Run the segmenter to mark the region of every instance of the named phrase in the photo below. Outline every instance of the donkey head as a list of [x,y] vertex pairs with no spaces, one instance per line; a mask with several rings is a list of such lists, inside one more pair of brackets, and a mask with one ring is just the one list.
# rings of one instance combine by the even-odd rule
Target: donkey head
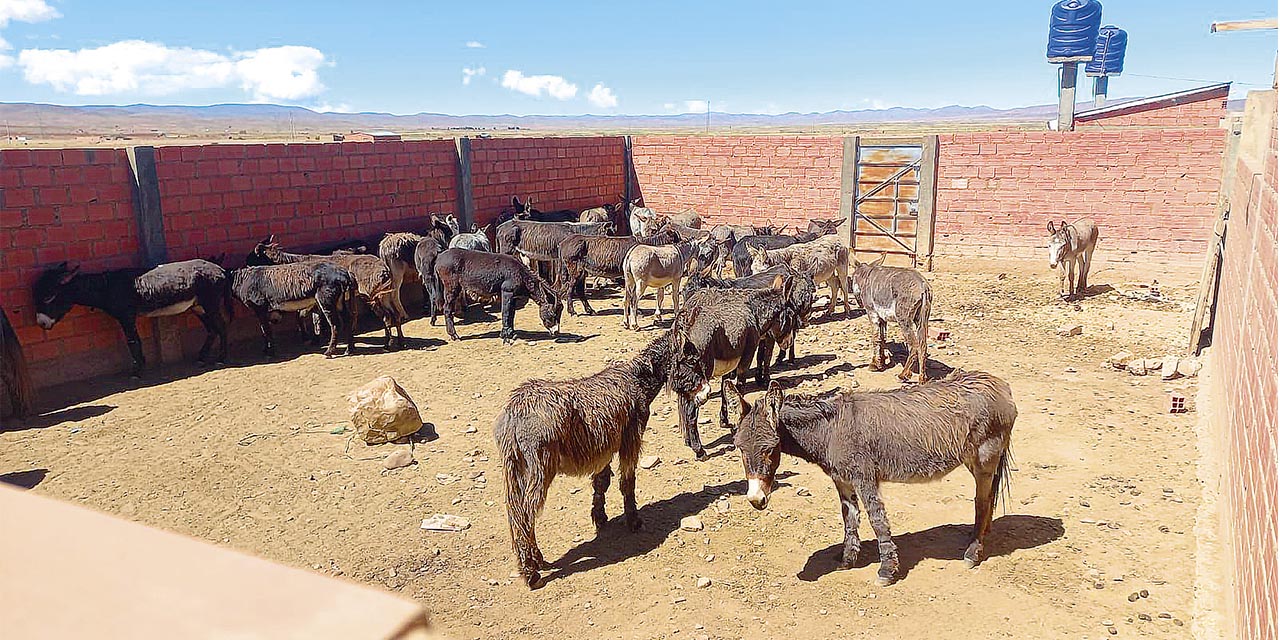
[[542,290],[542,298],[539,302],[539,317],[542,323],[553,337],[558,336],[560,329],[560,323],[564,305],[554,288],[546,283],[539,283]]
[[74,306],[75,302],[67,290],[77,276],[80,269],[79,265],[70,268],[65,261],[41,273],[34,284],[32,295],[35,305],[37,323],[42,329],[49,330]]
[[276,264],[276,261],[272,259],[271,253],[280,251],[278,244],[274,241],[274,235],[272,235],[256,244],[253,250],[245,257],[245,266],[263,266]]
[[811,219],[806,230],[811,233],[817,233],[825,235],[835,233],[840,225],[844,220],[840,218],[827,220],[819,219]]
[[751,273],[757,273],[768,270],[770,266],[768,263],[767,249],[760,247],[747,246],[748,253],[751,258]]
[[736,424],[733,442],[740,453],[748,486],[746,497],[754,508],[765,509],[774,486],[775,474],[780,463],[781,443],[778,427],[778,419],[781,408],[783,395],[780,387],[776,381],[771,382],[764,397],[757,400],[754,406],[748,404],[734,383],[727,380],[723,383],[723,400],[731,423]]
[[1067,252],[1070,247],[1069,225],[1065,221],[1061,221],[1056,227],[1053,221],[1048,221],[1047,226],[1050,236],[1048,247],[1050,268],[1055,269],[1065,260]]

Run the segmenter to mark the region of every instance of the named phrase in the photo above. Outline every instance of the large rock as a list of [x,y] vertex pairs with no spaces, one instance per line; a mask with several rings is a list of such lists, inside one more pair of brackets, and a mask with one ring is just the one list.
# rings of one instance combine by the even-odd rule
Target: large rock
[[1112,367],[1116,369],[1122,370],[1126,369],[1129,364],[1133,359],[1133,354],[1127,351],[1120,351],[1108,358],[1108,364]]
[[1179,375],[1178,368],[1178,358],[1174,356],[1167,356],[1163,361],[1161,367],[1161,376],[1163,380],[1170,380],[1175,378]]
[[1177,370],[1179,374],[1185,377],[1192,377],[1197,376],[1202,364],[1195,358],[1182,358],[1177,365]]
[[1147,371],[1144,359],[1134,359],[1127,364],[1126,369],[1131,375],[1140,376],[1146,375]]
[[403,388],[390,376],[382,376],[375,379],[350,394],[348,399],[351,404],[352,421],[358,436],[368,444],[381,444],[395,440],[416,432],[423,427],[423,421],[416,405]]

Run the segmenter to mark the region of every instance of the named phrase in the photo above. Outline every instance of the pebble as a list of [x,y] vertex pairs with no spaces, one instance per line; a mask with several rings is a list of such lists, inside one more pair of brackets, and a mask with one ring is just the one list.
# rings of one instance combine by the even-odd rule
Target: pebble
[[1134,592],[1135,593],[1131,593],[1128,597],[1128,601],[1131,602],[1136,602],[1140,597],[1138,593]]
[[658,456],[644,456],[639,461],[639,466],[644,469],[650,469],[659,464],[661,460]]
[[806,487],[801,486],[796,489],[796,495],[803,497],[807,497],[811,495],[810,490]]
[[712,582],[710,578],[706,577],[699,577],[696,582],[696,586],[699,588],[706,588],[711,586]]
[[414,462],[412,451],[407,448],[399,448],[387,456],[384,460],[383,465],[385,469],[391,470],[408,466]]
[[1141,598],[1145,598],[1149,597],[1149,591],[1145,589],[1141,589],[1143,590],[1140,590],[1139,594]]
[[1152,619],[1150,615],[1145,613],[1139,613],[1137,616],[1138,619],[1144,621],[1151,621]]
[[680,529],[687,531],[700,531],[705,527],[699,517],[695,516],[688,516],[681,519],[680,524]]
[[464,431],[465,434],[472,434],[477,433],[477,429],[475,426],[469,425]]
[[705,557],[705,561],[710,562],[714,561],[715,557],[715,555],[714,554],[710,554]]
[[1171,613],[1165,612],[1160,612],[1159,614],[1158,612],[1158,617],[1162,619],[1171,619],[1172,617]]

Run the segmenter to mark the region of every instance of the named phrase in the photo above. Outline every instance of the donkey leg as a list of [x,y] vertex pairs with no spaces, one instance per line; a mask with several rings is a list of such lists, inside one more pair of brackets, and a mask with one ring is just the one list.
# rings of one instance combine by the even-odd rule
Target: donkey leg
[[326,300],[327,296],[319,295],[317,297],[318,307],[326,322],[330,326],[329,339],[323,355],[327,358],[331,358],[335,356],[337,351],[336,347],[338,340],[342,324],[341,311],[336,308],[338,300]]
[[877,583],[881,586],[887,586],[893,582],[899,569],[899,560],[896,546],[892,539],[886,511],[881,496],[878,482],[873,478],[862,477],[857,480],[857,492],[867,510],[868,518],[877,537],[880,555],[880,567],[877,573]]
[[201,364],[205,363],[215,338],[216,332],[213,325],[215,321],[211,318],[219,313],[216,310],[212,312],[206,311],[196,313],[197,318],[200,320],[206,331],[206,336],[198,353],[197,362]]
[[973,568],[980,562],[983,550],[982,540],[990,524],[994,507],[994,493],[993,488],[994,474],[980,469],[972,469],[975,481],[975,516],[972,541],[963,555],[967,567]]
[[607,515],[605,509],[606,493],[611,483],[612,474],[611,467],[607,465],[592,477],[593,495],[591,514],[592,522],[597,533],[601,532],[607,522]]
[[256,307],[252,310],[254,310],[260,326],[264,339],[264,345],[263,354],[269,357],[274,357],[275,351],[273,341],[273,334],[270,319],[270,312],[264,308]]
[[655,310],[653,316],[653,325],[656,326],[662,317],[662,312],[665,295],[666,286],[665,285],[657,287],[655,296],[656,300]]
[[443,297],[443,306],[446,331],[452,341],[458,341],[459,337],[455,327],[453,311],[453,306],[460,293],[457,289],[445,289]]
[[1088,274],[1091,266],[1091,252],[1085,251],[1080,258],[1080,270],[1077,290],[1079,294],[1083,295],[1087,289]]
[[513,302],[514,292],[503,288],[501,295],[501,325],[500,336],[504,344],[514,343],[515,339],[514,320],[514,307]]
[[1067,268],[1068,272],[1067,279],[1067,284],[1068,298],[1074,298],[1076,294],[1076,258],[1070,258],[1067,262]]
[[131,355],[132,363],[131,377],[140,379],[145,361],[141,345],[141,340],[136,325],[136,317],[130,314],[129,316],[116,318],[126,338],[127,345]]
[[844,537],[841,558],[837,568],[846,569],[856,567],[859,556],[861,543],[858,530],[859,526],[860,514],[856,491],[852,484],[835,479],[834,483],[839,496],[844,529]]
[[878,317],[872,316],[873,327],[875,333],[874,340],[874,352],[872,360],[870,364],[870,369],[877,372],[882,371],[887,367],[884,360],[885,342],[885,323]]
[[642,528],[643,523],[638,513],[635,491],[636,472],[641,446],[641,434],[647,421],[647,413],[641,418],[635,419],[624,434],[619,453],[619,470],[620,474],[619,487],[623,497],[625,521],[630,531],[637,531]]
[[538,570],[547,564],[537,544],[536,537],[536,518],[544,503],[550,481],[543,477],[541,468],[536,471],[531,470],[522,475],[518,494],[508,487],[508,513],[513,545],[517,560],[519,572],[530,589],[536,589],[544,585]]

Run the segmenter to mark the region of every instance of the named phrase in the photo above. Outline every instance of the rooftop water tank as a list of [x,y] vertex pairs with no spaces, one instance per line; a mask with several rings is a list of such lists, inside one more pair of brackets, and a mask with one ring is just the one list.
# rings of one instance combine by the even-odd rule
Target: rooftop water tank
[[1102,4],[1096,0],[1061,0],[1052,6],[1047,53],[1050,63],[1073,62],[1087,62],[1092,60],[1096,45],[1102,14]]
[[1086,64],[1085,71],[1087,76],[1103,76],[1118,75],[1122,73],[1124,59],[1127,43],[1127,32],[1113,25],[1108,25],[1099,29],[1092,61]]

